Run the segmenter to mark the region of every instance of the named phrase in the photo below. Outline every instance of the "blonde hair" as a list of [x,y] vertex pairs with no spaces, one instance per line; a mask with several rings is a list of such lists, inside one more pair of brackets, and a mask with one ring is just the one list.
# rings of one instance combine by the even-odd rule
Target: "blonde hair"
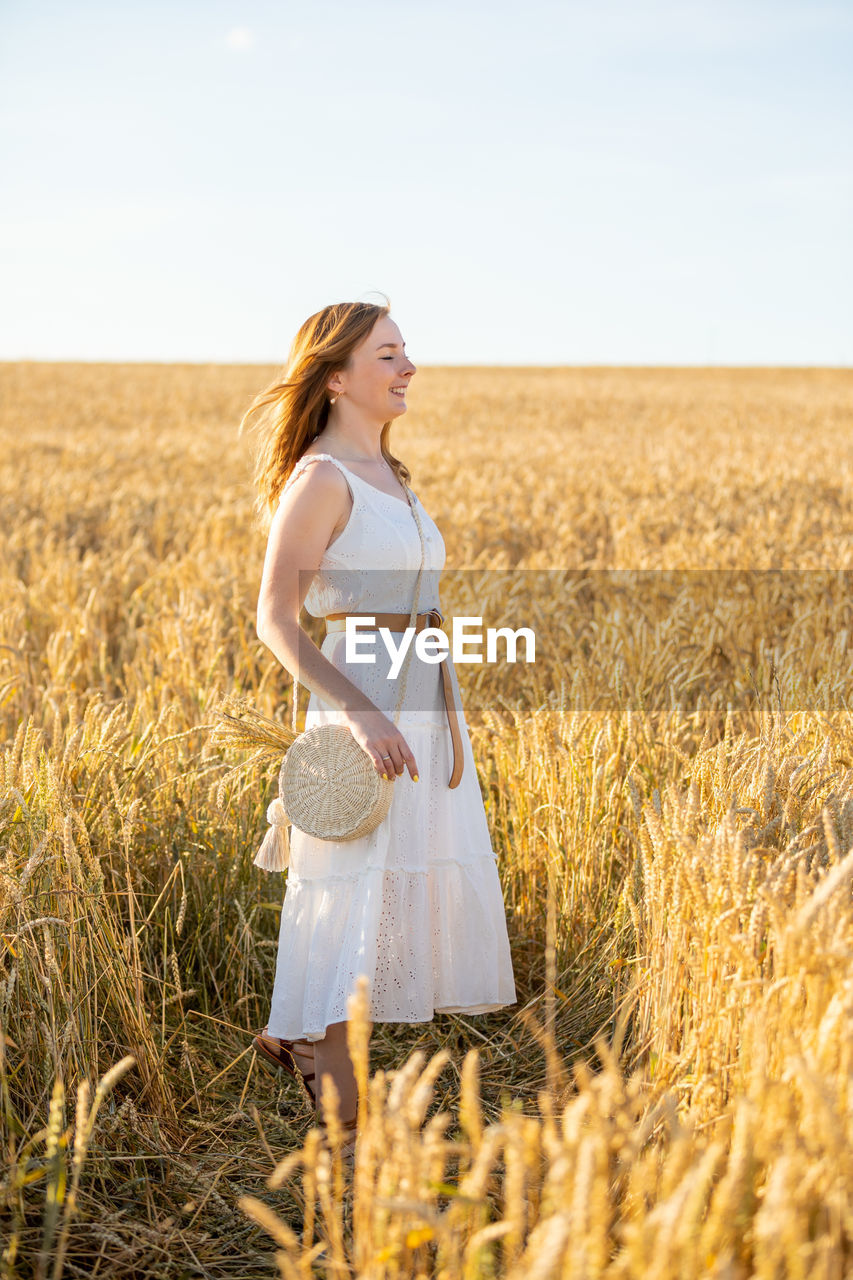
[[[258,491],[254,506],[260,524],[267,530],[281,492],[297,461],[326,426],[329,414],[328,380],[337,371],[347,368],[352,353],[370,333],[378,320],[390,312],[390,305],[350,302],[329,305],[308,318],[299,329],[291,346],[285,375],[276,379],[255,397],[240,421],[238,435],[253,417],[261,438],[255,458],[254,482]],[[381,453],[402,483],[412,479],[408,468],[389,451],[389,437],[392,419],[383,424],[380,436]]]

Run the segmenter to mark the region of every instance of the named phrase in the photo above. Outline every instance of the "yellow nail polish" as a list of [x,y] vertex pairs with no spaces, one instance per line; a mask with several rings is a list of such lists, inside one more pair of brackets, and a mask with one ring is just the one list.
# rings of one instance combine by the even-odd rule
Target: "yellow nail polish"
[[383,772],[382,777],[384,780],[388,780],[388,778],[387,774]]
[[417,782],[419,780],[419,776],[416,774],[414,775],[413,776],[413,780]]

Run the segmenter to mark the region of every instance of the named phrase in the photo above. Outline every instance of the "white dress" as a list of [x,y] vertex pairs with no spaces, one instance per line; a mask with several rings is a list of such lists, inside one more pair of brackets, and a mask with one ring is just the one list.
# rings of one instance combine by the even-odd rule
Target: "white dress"
[[[516,1002],[503,898],[464,714],[457,700],[464,764],[460,785],[450,790],[452,747],[438,664],[422,663],[413,651],[398,727],[417,760],[418,783],[406,771],[396,779],[390,813],[371,834],[351,841],[324,841],[290,827],[290,849],[268,1033],[283,1039],[322,1040],[328,1025],[348,1019],[347,1001],[361,973],[369,977],[370,1021],[429,1023],[437,1012],[484,1013]],[[371,485],[328,454],[303,455],[287,484],[315,457],[332,461],[345,476],[354,502],[348,523],[324,554],[305,601],[307,611],[318,617],[337,612],[410,612],[422,550],[416,524],[405,497],[395,498]],[[345,661],[345,631],[327,634],[320,651],[392,719],[400,681],[386,678],[392,658],[375,632],[375,663],[353,664]],[[415,497],[427,546],[418,611],[439,607],[438,586],[446,548],[438,528]],[[341,711],[311,694],[304,727],[342,720]]]

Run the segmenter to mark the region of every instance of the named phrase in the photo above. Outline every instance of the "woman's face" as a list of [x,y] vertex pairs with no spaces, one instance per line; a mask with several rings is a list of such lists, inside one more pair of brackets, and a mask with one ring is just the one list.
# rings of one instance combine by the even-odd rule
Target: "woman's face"
[[406,389],[417,368],[405,354],[403,338],[395,322],[387,316],[381,316],[368,336],[352,353],[349,368],[340,371],[330,383],[332,395],[343,392],[345,399],[369,417],[383,423],[406,412]]

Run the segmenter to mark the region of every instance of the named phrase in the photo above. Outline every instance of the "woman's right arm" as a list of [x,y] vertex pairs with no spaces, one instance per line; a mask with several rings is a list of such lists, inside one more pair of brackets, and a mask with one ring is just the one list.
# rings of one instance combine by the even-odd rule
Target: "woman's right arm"
[[[377,772],[395,779],[407,766],[413,778],[417,773],[417,765],[403,735],[370,699],[322,654],[297,621],[305,598],[336,527],[346,519],[352,502],[347,482],[334,464],[320,459],[303,469],[286,489],[271,521],[259,595],[256,626],[257,634],[284,667],[317,696],[344,711],[348,729],[371,757]],[[382,756],[391,756],[390,765]]]

